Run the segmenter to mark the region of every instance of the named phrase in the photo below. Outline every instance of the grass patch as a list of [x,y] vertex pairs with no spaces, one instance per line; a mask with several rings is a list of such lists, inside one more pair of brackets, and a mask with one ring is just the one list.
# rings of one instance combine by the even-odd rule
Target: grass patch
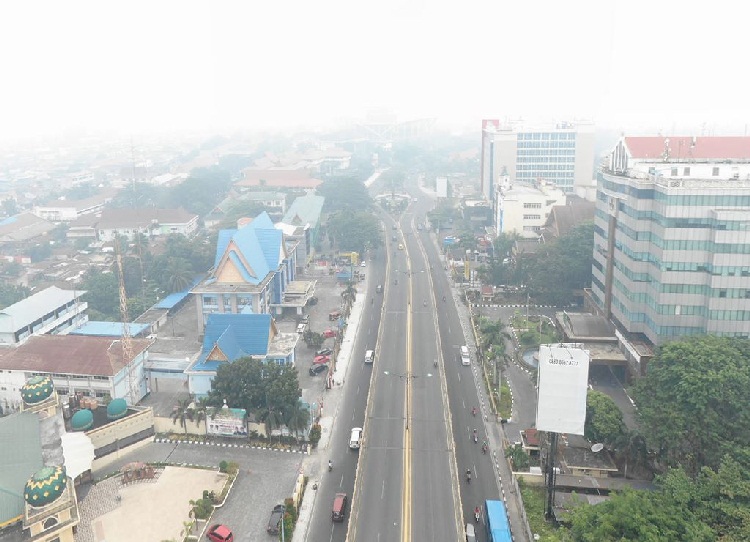
[[557,529],[545,519],[544,515],[546,502],[545,495],[545,489],[540,486],[533,486],[526,484],[519,480],[519,484],[530,528],[533,534],[538,534],[540,542],[564,542],[570,539],[565,529]]
[[511,417],[512,409],[512,399],[509,386],[505,380],[503,380],[500,391],[500,395],[499,414],[501,418],[508,419]]

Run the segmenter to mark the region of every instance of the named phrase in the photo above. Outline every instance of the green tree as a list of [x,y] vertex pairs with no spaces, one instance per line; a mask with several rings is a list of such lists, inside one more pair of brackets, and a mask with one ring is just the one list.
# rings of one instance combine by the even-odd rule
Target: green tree
[[216,377],[212,380],[212,389],[208,395],[208,403],[213,406],[221,406],[225,398],[228,405],[237,408],[243,408],[247,411],[261,414],[271,410],[282,413],[297,402],[301,395],[296,368],[272,363],[266,363],[257,359],[245,357],[219,366]]
[[650,448],[658,452],[660,458],[669,465],[681,466],[691,475],[695,476],[704,465],[716,470],[722,457],[750,447],[750,403],[747,399],[747,391],[750,387],[750,342],[744,339],[709,336],[701,336],[668,343],[660,348],[649,366],[647,374],[636,383],[634,392],[641,429]]
[[97,319],[101,319],[109,321],[116,321],[120,320],[119,307],[119,286],[116,274],[111,272],[104,272],[97,268],[91,268],[83,275],[80,289],[87,291],[81,299],[89,304],[90,316],[97,315]]
[[628,478],[628,471],[631,466],[638,468],[646,465],[648,458],[648,451],[645,439],[641,433],[637,430],[629,430],[625,429],[613,445],[616,455],[620,461],[624,462],[624,468],[623,477]]
[[716,540],[710,527],[704,524],[691,512],[660,492],[627,490],[610,495],[608,501],[595,505],[581,504],[570,512],[572,539],[578,542],[622,541],[647,542],[681,541],[706,542]]
[[171,415],[174,426],[179,422],[180,427],[184,429],[185,434],[187,434],[187,421],[192,419],[191,399],[184,399],[182,400],[178,400],[178,404],[174,406]]
[[0,281],[0,309],[3,309],[15,303],[24,299],[30,295],[30,290],[23,286],[17,285],[2,281]]
[[333,238],[333,243],[340,251],[354,251],[364,255],[367,248],[375,248],[381,245],[382,237],[378,220],[372,213],[364,211],[337,212],[330,216],[327,225],[329,236]]
[[197,168],[191,171],[190,176],[184,181],[169,190],[164,199],[167,206],[176,208],[180,207],[199,215],[204,215],[211,211],[227,194],[231,185],[231,178],[229,172],[217,166],[203,168]]
[[584,436],[588,439],[593,442],[606,444],[610,446],[619,440],[625,429],[622,413],[612,399],[605,394],[594,390],[589,390],[587,396],[587,405],[584,432]]
[[299,432],[305,430],[310,424],[310,413],[308,408],[298,401],[298,402],[287,410],[285,419],[285,423],[288,428],[295,435],[295,439],[299,440]]
[[318,187],[317,192],[321,195],[325,197],[324,211],[331,213],[336,211],[361,212],[367,211],[372,205],[372,200],[366,188],[361,180],[354,177],[338,177],[325,181],[322,185]]

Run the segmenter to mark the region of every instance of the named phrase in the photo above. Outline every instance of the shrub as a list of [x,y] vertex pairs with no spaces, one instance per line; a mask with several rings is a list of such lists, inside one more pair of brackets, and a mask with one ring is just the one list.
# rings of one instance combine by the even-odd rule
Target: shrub
[[316,447],[321,437],[321,426],[318,424],[314,424],[311,429],[309,433],[309,439],[312,447]]
[[228,463],[226,460],[222,460],[219,464],[219,469],[221,473],[227,473]]

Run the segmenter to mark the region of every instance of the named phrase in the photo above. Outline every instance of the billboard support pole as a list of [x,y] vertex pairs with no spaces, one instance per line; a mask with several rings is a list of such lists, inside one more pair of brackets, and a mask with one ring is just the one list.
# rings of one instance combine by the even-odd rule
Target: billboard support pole
[[549,520],[553,519],[554,496],[555,488],[555,460],[557,453],[557,447],[558,433],[554,432],[550,432],[549,450],[546,467],[547,471],[547,504],[545,517]]

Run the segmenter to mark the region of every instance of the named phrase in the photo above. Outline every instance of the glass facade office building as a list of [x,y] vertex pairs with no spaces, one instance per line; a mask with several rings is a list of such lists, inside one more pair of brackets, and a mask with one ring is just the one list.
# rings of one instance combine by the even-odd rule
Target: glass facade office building
[[596,208],[593,273],[591,294],[595,303],[626,332],[643,334],[654,346],[686,335],[705,334],[750,337],[750,171],[747,164],[686,162],[647,165],[640,168],[619,166],[610,159],[610,164],[599,173]]

